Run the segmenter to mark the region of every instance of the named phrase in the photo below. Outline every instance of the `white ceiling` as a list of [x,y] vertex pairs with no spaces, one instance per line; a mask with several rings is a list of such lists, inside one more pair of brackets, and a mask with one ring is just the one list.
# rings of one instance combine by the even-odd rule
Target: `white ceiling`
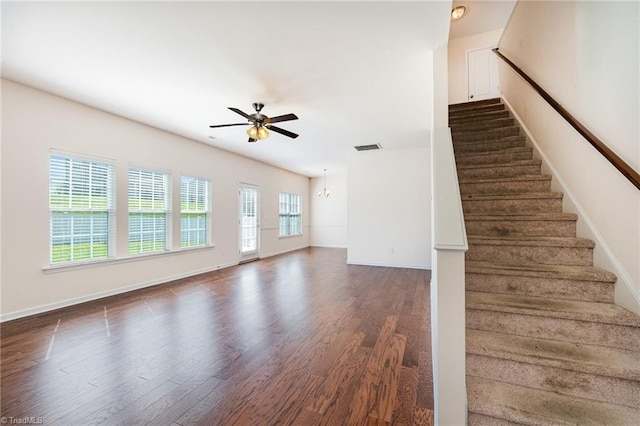
[[449,39],[455,39],[485,32],[504,28],[509,18],[517,0],[471,0],[467,1],[461,0],[454,0],[452,6],[464,5],[466,9],[465,13],[462,18],[456,21],[452,21],[450,31]]
[[[86,2],[2,3],[2,74],[8,78],[142,123],[309,176],[321,176],[324,168],[330,173],[345,170],[348,157],[355,154],[354,145],[380,143],[385,150],[427,145],[431,125],[431,50],[447,43],[451,2],[446,1],[378,2],[260,2]],[[209,124],[240,123],[244,119],[226,108],[230,105],[252,114],[251,102],[265,102],[263,113],[270,116],[295,113],[300,120],[280,123],[279,127],[301,134],[294,140],[272,132],[269,138],[254,144],[247,143],[246,127],[210,129]]]

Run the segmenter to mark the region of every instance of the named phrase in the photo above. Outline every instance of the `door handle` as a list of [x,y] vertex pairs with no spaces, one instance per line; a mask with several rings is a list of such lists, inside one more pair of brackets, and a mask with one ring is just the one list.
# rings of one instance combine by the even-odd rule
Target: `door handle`
[[474,95],[472,95],[471,94],[470,99],[473,99]]

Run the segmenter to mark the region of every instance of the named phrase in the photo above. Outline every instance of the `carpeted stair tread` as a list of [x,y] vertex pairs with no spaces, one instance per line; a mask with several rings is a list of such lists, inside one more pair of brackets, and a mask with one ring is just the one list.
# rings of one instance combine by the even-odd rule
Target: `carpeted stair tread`
[[504,127],[510,127],[514,125],[514,119],[510,117],[501,117],[497,118],[487,119],[480,121],[465,122],[450,124],[451,129],[453,134],[458,134],[468,132],[488,130],[493,128]]
[[494,178],[485,178],[481,179],[475,178],[464,178],[459,180],[460,183],[491,183],[507,181],[508,182],[531,181],[550,181],[552,176],[548,175],[534,174],[536,175],[525,175],[508,177]]
[[588,239],[573,237],[547,237],[527,236],[509,237],[487,236],[482,236],[468,235],[468,242],[472,244],[475,243],[480,243],[488,245],[501,245],[524,246],[536,246],[559,247],[593,248],[595,247],[595,243]]
[[576,221],[578,217],[574,214],[570,213],[537,213],[533,214],[501,213],[483,213],[479,214],[467,213],[465,216],[465,220],[472,220],[497,221],[495,222],[504,221]]
[[497,119],[510,117],[510,113],[505,109],[497,110],[472,114],[462,115],[458,117],[450,117],[449,124],[452,128],[459,125],[463,125],[469,123],[480,122]]
[[589,302],[569,300],[554,300],[549,298],[467,291],[466,296],[467,308],[474,309],[505,312],[537,316],[543,316],[549,318],[558,318],[635,327],[640,327],[640,317],[614,304]]
[[497,194],[465,194],[461,195],[462,202],[467,201],[492,200],[521,199],[519,200],[536,199],[563,199],[563,193],[559,192],[529,192],[527,193],[519,193]]
[[[460,142],[454,145],[454,153],[457,155],[479,153],[495,153],[502,150],[512,148],[521,148],[525,147],[525,138],[521,136],[503,136],[501,137],[496,137],[485,140],[478,140],[467,142]],[[523,153],[518,156],[512,154],[511,157],[516,157],[513,159],[525,159],[518,157],[523,157],[529,154],[525,153]],[[504,157],[508,156],[504,153],[499,153]]]
[[527,159],[531,159],[533,155],[533,149],[525,146],[521,146],[517,147],[508,147],[482,152],[484,151],[466,152],[456,152],[455,155],[457,165],[473,163],[480,164],[501,164],[507,162],[522,160]]
[[468,329],[466,337],[467,346],[467,353],[556,368],[631,380],[640,381],[640,352],[593,345],[572,343],[559,341],[512,335],[479,330]]
[[534,165],[541,165],[541,160],[537,160],[520,160],[502,163],[498,165],[496,164],[458,164],[457,167],[458,171],[465,170],[488,169],[492,169],[498,167],[512,167]]
[[475,141],[480,142],[491,139],[502,138],[510,136],[520,136],[520,127],[513,125],[512,126],[508,126],[469,131],[452,131],[453,142],[454,146],[462,142],[471,142]]
[[465,214],[488,214],[501,213],[510,214],[537,213],[550,213],[562,211],[562,204],[563,194],[556,192],[535,192],[531,192],[491,193],[485,194],[474,192],[461,194],[462,203]]
[[623,406],[604,403],[587,399],[562,395],[557,393],[544,391],[506,383],[474,377],[467,377],[467,387],[469,398],[469,411],[518,423],[533,425],[630,425],[637,425],[640,418],[640,410]]
[[472,109],[480,106],[496,104],[501,104],[501,100],[500,96],[495,98],[490,98],[472,102],[465,102],[453,104],[448,105],[449,111],[455,110],[466,109]]
[[554,265],[550,264],[528,263],[523,262],[517,263],[506,263],[482,261],[466,261],[465,266],[465,272],[492,274],[535,277],[552,278],[561,278],[569,280],[580,280],[599,281],[613,283],[616,281],[616,276],[608,271],[588,266]]
[[500,111],[506,109],[504,104],[500,103],[494,103],[490,104],[485,104],[468,108],[462,108],[464,107],[456,108],[449,108],[449,115],[450,119],[472,115],[480,113],[484,113],[492,111]]

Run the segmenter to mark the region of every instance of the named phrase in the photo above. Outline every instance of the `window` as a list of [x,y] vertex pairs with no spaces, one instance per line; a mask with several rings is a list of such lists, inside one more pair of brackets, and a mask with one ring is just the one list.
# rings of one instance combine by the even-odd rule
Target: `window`
[[63,155],[52,154],[50,158],[49,193],[50,219],[50,265],[109,258],[113,256],[115,229],[114,196],[114,168],[112,164],[85,159],[73,158]]
[[129,222],[129,253],[134,254],[163,251],[170,248],[171,203],[170,198],[170,177],[168,173],[131,168],[128,175],[129,179],[128,188]]
[[203,246],[208,243],[209,203],[209,180],[192,177],[182,176],[180,193],[181,209],[181,248]]
[[288,193],[279,193],[279,235],[282,236],[301,235],[301,199],[300,195]]

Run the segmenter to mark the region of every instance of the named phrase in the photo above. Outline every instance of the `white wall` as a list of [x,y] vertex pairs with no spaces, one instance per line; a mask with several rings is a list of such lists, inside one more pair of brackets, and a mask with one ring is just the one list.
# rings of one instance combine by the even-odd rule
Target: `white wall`
[[[258,184],[261,190],[261,257],[309,246],[309,179],[305,177],[233,154],[2,79],[2,237],[2,320],[12,318],[94,298],[234,264],[238,262],[237,191],[239,182]],[[112,160],[116,164],[117,206],[127,206],[127,170],[130,164],[172,171],[174,193],[182,173],[211,179],[213,192],[212,229],[214,247],[195,250],[179,251],[179,238],[173,238],[173,250],[168,254],[130,258],[127,253],[127,208],[117,210],[117,260],[84,267],[47,271],[49,223],[48,198],[49,153],[51,148]],[[301,193],[303,204],[303,237],[278,238],[278,191]],[[174,233],[179,225],[179,215],[174,215]]]
[[346,172],[335,173],[335,174],[327,172],[326,181],[327,188],[330,192],[330,196],[326,198],[318,196],[318,192],[323,190],[325,183],[325,177],[312,178],[310,184],[310,204],[311,208],[310,227],[310,245],[318,247],[332,247],[347,248],[347,176]]
[[349,162],[348,177],[348,230],[347,234],[348,248],[347,262],[351,264],[359,264],[426,269],[431,268],[430,235],[430,151],[426,148],[367,151],[356,153]]
[[[639,2],[518,2],[499,46],[501,52],[527,73],[552,96],[636,170],[640,170],[639,87],[640,68]],[[640,314],[640,192],[620,174],[512,71],[501,62],[500,69],[500,83],[504,98],[523,122],[541,156],[548,160],[549,169],[555,176],[554,185],[565,192],[565,210],[579,213],[578,234],[596,240],[595,264],[617,274],[616,302]]]
[[448,49],[448,78],[449,104],[468,102],[467,53],[469,51],[485,48],[493,48],[497,46],[503,31],[503,28],[491,31],[477,34],[470,36],[453,39],[449,40]]

